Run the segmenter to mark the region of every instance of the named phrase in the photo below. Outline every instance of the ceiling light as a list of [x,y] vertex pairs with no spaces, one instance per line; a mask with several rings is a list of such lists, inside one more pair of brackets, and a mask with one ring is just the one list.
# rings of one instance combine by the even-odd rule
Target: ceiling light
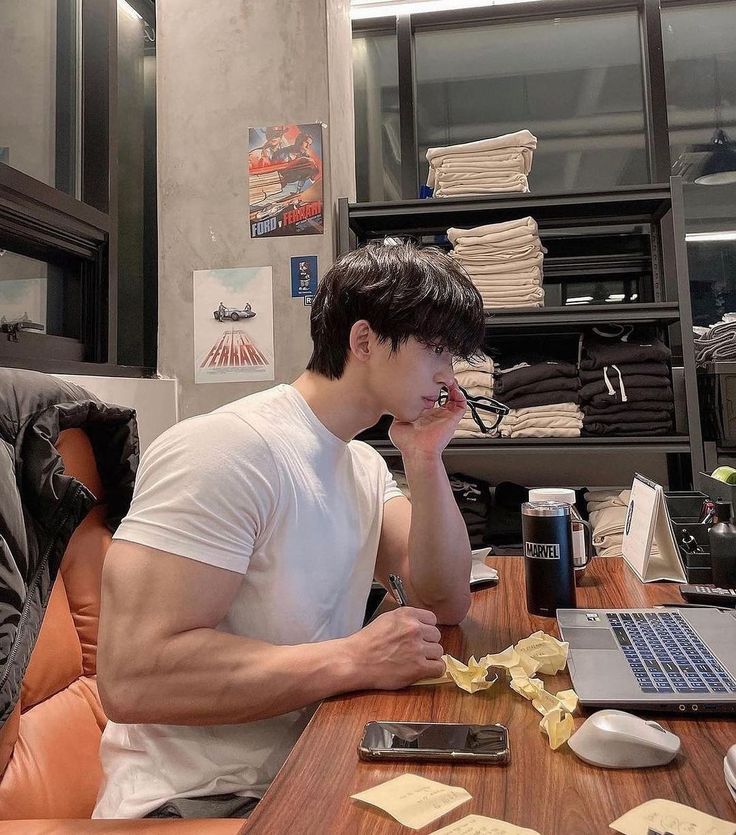
[[118,8],[121,10],[133,19],[141,21],[144,19],[141,14],[131,7],[129,3],[124,0],[118,0]]
[[533,0],[383,0],[352,0],[351,9],[351,16],[353,20],[390,16],[404,15],[460,9],[479,8],[525,2],[533,2]]
[[702,168],[700,175],[693,182],[703,185],[719,185],[736,183],[736,144],[730,140],[723,130],[719,128],[715,133],[710,144],[706,146],[709,151],[709,156]]
[[725,241],[736,241],[736,230],[732,230],[730,231],[694,233],[688,233],[684,236],[687,242],[702,242]]

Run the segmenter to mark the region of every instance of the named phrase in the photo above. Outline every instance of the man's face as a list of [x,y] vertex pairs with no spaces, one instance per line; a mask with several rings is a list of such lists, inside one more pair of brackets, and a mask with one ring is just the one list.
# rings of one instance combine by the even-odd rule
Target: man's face
[[450,384],[454,378],[452,367],[452,357],[449,351],[441,346],[436,347],[424,345],[414,338],[410,338],[407,342],[399,346],[398,350],[392,353],[390,342],[379,344],[371,382],[377,397],[381,400],[385,412],[402,421],[414,422],[424,410],[432,407],[442,387]]

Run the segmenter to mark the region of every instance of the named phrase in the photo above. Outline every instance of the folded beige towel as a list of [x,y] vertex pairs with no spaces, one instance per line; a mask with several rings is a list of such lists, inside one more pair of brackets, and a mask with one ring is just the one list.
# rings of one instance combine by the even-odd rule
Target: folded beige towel
[[504,435],[502,430],[502,437],[519,438],[534,438],[555,437],[566,438],[579,437],[581,433],[581,429],[564,429],[531,428],[527,429],[515,430],[508,435]]
[[561,403],[555,404],[527,407],[512,410],[517,419],[524,416],[531,416],[548,413],[552,413],[559,415],[580,412],[580,407],[575,403]]
[[533,301],[533,300],[517,302],[498,302],[491,300],[482,299],[483,303],[484,309],[490,312],[513,309],[525,309],[540,308],[544,306],[543,301]]
[[494,368],[494,364],[492,358],[484,354],[480,354],[472,358],[472,362],[462,359],[455,360],[453,364],[453,369],[456,374],[470,371],[477,372],[485,371],[492,375]]
[[480,236],[461,235],[456,237],[453,243],[456,250],[463,247],[474,246],[490,246],[497,248],[500,243],[509,242],[513,244],[523,241],[525,243],[529,241],[526,239],[539,240],[537,232],[529,228],[512,228],[512,229],[490,232]]
[[481,392],[491,395],[493,390],[493,378],[491,373],[477,370],[459,372],[455,369],[455,377],[459,385],[469,391],[472,389],[485,390]]
[[543,288],[531,286],[530,287],[520,288],[515,292],[510,293],[505,291],[497,292],[483,288],[478,288],[482,298],[492,300],[498,303],[510,302],[511,303],[525,301],[540,301],[544,299],[545,292]]
[[534,149],[537,145],[537,138],[529,131],[525,129],[512,133],[466,143],[428,149],[426,153],[426,160],[431,161],[442,156],[461,154],[470,154],[501,149],[508,149],[525,146]]
[[502,250],[477,254],[473,253],[455,253],[453,249],[453,256],[459,263],[479,266],[493,264],[505,264],[522,261],[535,257],[544,252],[538,244],[528,244],[513,251],[507,250]]
[[[461,264],[469,275],[478,276],[503,274],[504,275],[514,275],[518,273],[537,272],[542,273],[543,253],[539,252],[532,257],[506,263],[486,264],[477,264],[467,263]],[[454,257],[452,250],[450,252],[451,257]]]
[[488,397],[492,397],[492,389],[485,385],[478,386],[468,385],[458,380],[458,382],[466,391],[471,397],[479,397],[483,396]]
[[510,176],[508,180],[492,184],[468,184],[437,187],[433,193],[433,197],[459,197],[511,192],[520,192],[525,193],[529,192],[528,180],[525,175],[515,174]]
[[481,171],[461,171],[440,169],[436,175],[436,184],[442,188],[452,185],[478,183],[491,185],[499,182],[504,183],[520,181],[525,175],[521,172],[506,168]]
[[462,260],[466,256],[493,255],[500,252],[505,253],[516,253],[531,246],[536,247],[536,251],[544,253],[545,251],[541,245],[538,237],[532,234],[527,234],[510,239],[496,242],[487,242],[476,244],[463,244],[458,242],[454,249],[455,254]]
[[518,219],[504,222],[485,225],[468,229],[463,229],[451,227],[447,231],[447,235],[450,241],[454,245],[455,241],[460,237],[482,237],[487,234],[492,234],[510,230],[518,229],[526,231],[538,232],[538,226],[535,220],[530,216]]
[[539,416],[509,421],[508,418],[510,415],[504,418],[502,425],[507,427],[509,431],[530,428],[569,429],[582,429],[583,421],[582,416],[579,418],[572,416],[559,416],[545,417]]

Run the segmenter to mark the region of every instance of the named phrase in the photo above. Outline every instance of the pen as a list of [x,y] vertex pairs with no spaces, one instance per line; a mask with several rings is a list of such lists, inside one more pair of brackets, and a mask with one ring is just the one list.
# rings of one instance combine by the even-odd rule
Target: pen
[[403,583],[400,576],[393,574],[389,574],[389,584],[395,598],[400,606],[407,606],[407,601],[406,594],[403,585]]

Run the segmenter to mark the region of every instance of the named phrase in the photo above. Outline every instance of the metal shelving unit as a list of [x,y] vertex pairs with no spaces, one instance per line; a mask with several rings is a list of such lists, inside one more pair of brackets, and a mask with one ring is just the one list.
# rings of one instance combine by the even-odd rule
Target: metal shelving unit
[[[421,241],[444,235],[449,227],[468,227],[500,222],[531,215],[538,223],[543,243],[546,236],[572,238],[626,231],[649,237],[648,253],[603,255],[599,252],[554,259],[554,275],[586,275],[601,281],[618,270],[639,269],[649,284],[639,303],[578,305],[527,310],[495,310],[486,312],[487,339],[511,339],[516,332],[528,339],[531,334],[570,333],[605,323],[652,325],[667,333],[674,359],[682,363],[685,393],[675,406],[687,422],[688,434],[650,437],[605,436],[570,439],[459,439],[451,442],[446,453],[508,450],[541,451],[561,450],[591,454],[614,453],[635,456],[647,451],[667,455],[671,487],[684,487],[689,480],[688,468],[695,474],[704,468],[704,457],[692,331],[692,319],[683,216],[681,179],[673,177],[669,184],[626,186],[609,191],[571,194],[504,194],[495,199],[410,200],[388,203],[350,203],[345,199],[339,200],[338,248],[341,254],[371,240],[394,236],[410,236]],[[386,456],[397,453],[388,439],[369,441]]]

